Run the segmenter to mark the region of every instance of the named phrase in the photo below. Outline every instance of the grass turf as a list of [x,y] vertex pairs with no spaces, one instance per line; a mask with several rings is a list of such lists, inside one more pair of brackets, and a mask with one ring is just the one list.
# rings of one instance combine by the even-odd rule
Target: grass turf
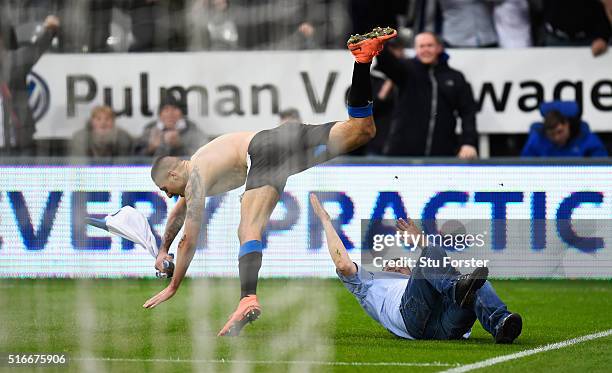
[[[283,372],[288,370],[305,371],[382,371],[440,371],[459,364],[466,364],[612,328],[612,281],[557,280],[543,281],[492,281],[496,291],[512,310],[522,314],[524,322],[523,335],[512,345],[496,345],[477,322],[469,341],[409,341],[395,338],[366,315],[355,300],[337,280],[301,279],[260,281],[259,297],[263,307],[262,319],[244,329],[241,338],[216,338],[216,334],[236,305],[239,285],[237,280],[215,279],[187,280],[173,299],[152,310],[145,310],[140,305],[164,286],[159,280],[63,280],[55,279],[23,280],[0,280],[0,351],[25,353],[56,352],[67,353],[71,358],[88,357],[119,359],[115,360],[73,360],[67,367],[69,371],[128,371],[132,372],[239,371]],[[546,352],[489,367],[483,371],[609,371],[612,361],[612,337],[606,337],[554,351]],[[385,362],[426,363],[430,366],[318,365],[312,361],[377,363]],[[172,363],[166,359],[188,360]]]

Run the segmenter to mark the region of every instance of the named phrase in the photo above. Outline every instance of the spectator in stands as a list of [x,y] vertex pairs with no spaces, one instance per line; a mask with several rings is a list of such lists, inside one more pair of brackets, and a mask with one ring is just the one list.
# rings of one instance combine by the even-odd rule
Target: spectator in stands
[[346,41],[345,25],[347,22],[345,0],[338,0],[334,1],[324,0],[234,0],[230,2],[238,28],[240,47],[247,49],[285,49],[290,50],[303,49],[326,48],[332,46],[339,46],[340,41]]
[[392,27],[397,29],[400,25],[398,19],[407,13],[409,0],[382,1],[378,0],[352,0],[349,7],[352,20],[352,27],[351,34],[358,34],[368,32],[375,27]]
[[184,51],[186,48],[185,12],[185,0],[174,0],[170,1],[154,0],[130,0],[128,9],[131,21],[133,41],[129,48],[130,52],[180,51]]
[[568,0],[544,0],[542,12],[544,32],[543,43],[547,46],[590,46],[593,55],[598,56],[606,52],[612,31],[604,6],[600,0],[586,0],[582,1]]
[[115,0],[89,0],[87,14],[89,18],[88,37],[89,37],[88,46],[88,51],[94,53],[101,53],[109,51],[108,39],[111,34],[111,29],[112,13]]
[[31,109],[28,104],[29,92],[26,79],[32,68],[42,55],[50,47],[51,42],[59,27],[59,19],[54,16],[47,16],[44,22],[43,32],[36,36],[34,43],[17,49],[16,39],[12,30],[4,20],[0,20],[0,99],[3,113],[0,117],[0,153],[7,154],[33,155],[35,151],[33,136],[35,132],[35,124]]
[[192,0],[189,10],[187,14],[189,47],[190,50],[227,50],[236,49],[238,45],[238,30],[233,12],[229,5],[228,0]]
[[607,16],[611,24],[612,22],[612,0],[602,0],[604,7],[606,11]]
[[[408,21],[416,32],[430,31],[434,32],[440,29],[438,25],[440,18],[443,22],[442,29],[444,42],[450,47],[491,47],[498,46],[504,48],[524,48],[532,45],[531,37],[530,8],[527,0],[443,0],[437,1],[417,0],[412,2],[413,6],[408,10]],[[439,4],[443,13],[441,17],[437,4]]]
[[412,36],[424,32],[428,32],[441,33],[442,25],[442,21],[441,10],[437,1],[419,0],[414,0],[409,2],[405,17],[405,23],[406,29],[403,29],[404,24],[398,24],[398,33],[400,36],[408,34],[412,40]]
[[494,25],[498,38],[498,43],[501,48],[524,48],[532,46],[531,33],[531,27],[529,9],[529,5],[527,0],[502,0],[494,3],[493,8]]
[[448,47],[496,47],[499,43],[495,27],[493,12],[494,1],[490,0],[438,0],[443,14],[443,19],[442,38]]
[[162,99],[159,106],[158,115],[158,119],[146,125],[140,138],[137,142],[137,153],[141,155],[152,156],[160,156],[164,155],[179,156],[190,156],[201,146],[205,144],[207,139],[204,133],[200,130],[196,124],[185,117],[186,111],[186,103],[178,100],[171,92],[167,92]]
[[90,118],[85,128],[78,131],[72,137],[70,155],[77,156],[98,158],[105,157],[116,157],[129,156],[133,154],[133,140],[129,133],[115,125],[115,115],[111,108],[107,106],[97,106],[92,110]]
[[529,137],[522,151],[521,155],[525,157],[604,157],[608,155],[605,147],[596,134],[591,132],[587,123],[580,120],[580,110],[576,102],[553,101],[540,105],[540,111],[544,119],[543,123],[534,123],[531,127]]
[[[393,81],[398,89],[398,96],[395,107],[392,124],[385,148],[385,154],[399,156],[457,156],[462,159],[477,158],[477,141],[476,122],[475,118],[476,106],[471,88],[461,72],[453,69],[447,63],[448,57],[438,36],[432,33],[426,32],[416,36],[415,41],[416,58],[411,59],[394,57],[387,48],[379,55],[377,68]],[[461,119],[462,133],[459,137],[455,131],[458,117]]]

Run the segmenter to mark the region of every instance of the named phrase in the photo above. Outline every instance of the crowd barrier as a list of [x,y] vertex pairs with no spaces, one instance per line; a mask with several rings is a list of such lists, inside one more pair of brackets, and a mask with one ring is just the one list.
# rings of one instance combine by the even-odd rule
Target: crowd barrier
[[[484,222],[484,230],[508,229],[507,239],[487,248],[496,259],[491,265],[494,277],[612,278],[612,231],[608,225],[612,217],[612,160],[586,162],[582,160],[558,162],[503,160],[464,164],[451,159],[429,160],[374,158],[344,158],[291,177],[272,216],[265,236],[264,263],[260,274],[265,277],[300,276],[331,277],[334,272],[321,229],[308,202],[309,192],[317,193],[327,207],[352,258],[357,262],[361,261],[362,219],[393,219],[400,216],[440,221]],[[84,217],[101,217],[114,212],[124,205],[132,205],[146,215],[157,235],[162,235],[166,219],[177,199],[168,199],[150,180],[148,160],[133,160],[128,164],[92,163],[81,159],[48,159],[2,159],[0,186],[0,277],[144,277],[154,275],[153,260],[146,251],[134,249],[133,244],[84,223]],[[205,219],[196,254],[189,271],[190,276],[237,276],[237,258],[239,245],[236,233],[239,221],[240,197],[243,187],[228,193],[207,198]],[[578,244],[566,235],[587,239],[589,245]],[[520,231],[511,233],[512,225],[521,226]]]

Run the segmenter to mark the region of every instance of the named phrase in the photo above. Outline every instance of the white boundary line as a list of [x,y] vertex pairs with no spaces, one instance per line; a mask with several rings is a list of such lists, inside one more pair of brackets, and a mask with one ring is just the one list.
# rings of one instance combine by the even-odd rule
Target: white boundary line
[[604,331],[538,347],[530,350],[526,350],[511,354],[499,356],[471,364],[461,366],[457,363],[429,362],[357,362],[327,361],[257,360],[194,359],[163,359],[109,358],[87,357],[69,359],[75,361],[127,362],[183,363],[220,364],[239,364],[262,365],[289,365],[293,364],[300,365],[331,366],[394,366],[417,367],[455,367],[441,373],[459,373],[481,368],[547,351],[559,349],[580,343],[612,335],[612,328]]
[[82,358],[71,358],[70,361],[90,361],[113,362],[136,362],[175,363],[190,363],[213,364],[238,364],[281,365],[289,365],[293,364],[302,365],[333,366],[403,366],[426,367],[439,367],[458,366],[458,363],[426,362],[358,362],[326,361],[314,361],[270,360],[236,360],[214,359],[158,359],[110,358],[84,357]]
[[583,336],[567,340],[538,347],[533,349],[521,351],[516,353],[500,356],[492,358],[471,364],[459,366],[455,368],[452,368],[441,373],[458,373],[465,372],[486,367],[503,362],[521,358],[535,354],[552,350],[560,349],[566,347],[576,344],[612,335],[612,328],[604,331]]

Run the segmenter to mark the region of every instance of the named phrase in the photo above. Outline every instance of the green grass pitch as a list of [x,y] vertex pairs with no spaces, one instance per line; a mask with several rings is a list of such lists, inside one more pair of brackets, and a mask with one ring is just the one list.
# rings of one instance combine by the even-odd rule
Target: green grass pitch
[[[338,280],[302,279],[260,280],[259,295],[263,310],[261,319],[244,329],[241,338],[220,338],[214,337],[238,302],[238,280],[218,279],[187,279],[173,299],[152,310],[145,310],[140,305],[165,285],[159,280],[107,279],[91,280],[13,279],[0,281],[0,351],[24,353],[57,352],[67,353],[73,359],[67,367],[67,371],[150,372],[235,372],[335,371],[344,372],[375,372],[438,371],[605,330],[612,329],[612,282],[576,280],[493,281],[493,285],[512,310],[522,314],[524,322],[523,333],[514,345],[496,345],[477,322],[469,341],[410,341],[397,339],[368,317]],[[568,371],[609,372],[612,368],[612,335],[557,350],[549,351],[488,367],[480,371]],[[0,367],[4,371],[28,371],[32,368],[12,369]],[[54,368],[45,368],[39,371],[49,372]]]

